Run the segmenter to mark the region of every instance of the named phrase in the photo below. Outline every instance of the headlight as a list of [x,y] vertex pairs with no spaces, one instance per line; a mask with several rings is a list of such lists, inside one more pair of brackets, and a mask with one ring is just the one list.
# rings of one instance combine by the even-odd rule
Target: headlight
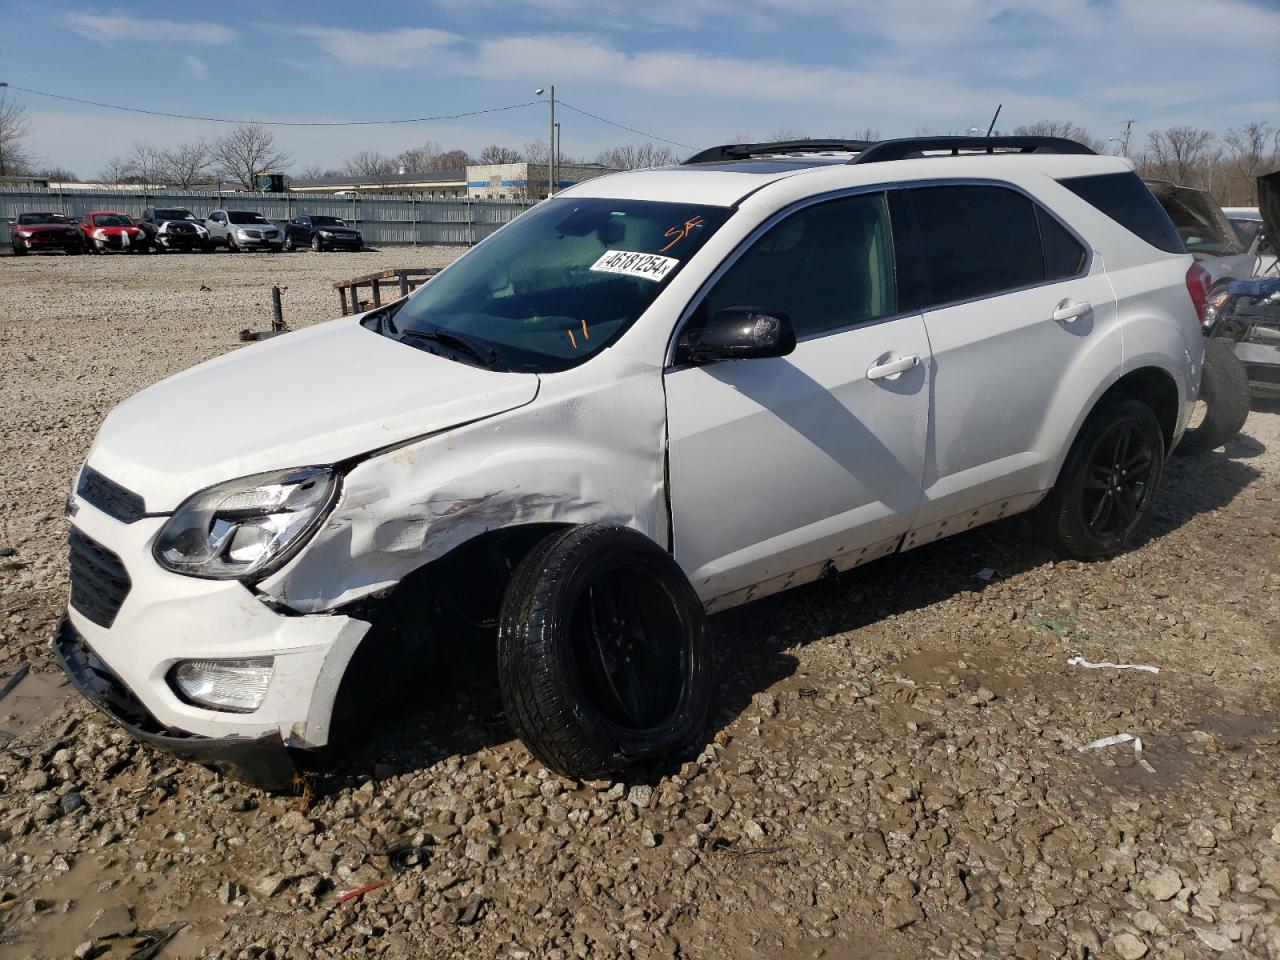
[[339,486],[337,474],[329,467],[306,467],[263,473],[215,485],[187,499],[165,525],[154,543],[153,554],[160,566],[177,573],[209,579],[262,579],[284,564],[316,530],[334,504]]
[[170,682],[183,698],[197,705],[230,712],[247,713],[257,710],[264,700],[273,673],[274,657],[261,657],[236,660],[192,660],[179,662],[171,671]]
[[97,229],[93,231],[93,235],[96,239],[105,240],[106,238],[106,233],[104,229]]
[[194,224],[198,236],[208,236],[208,230],[203,226],[198,224]]
[[32,231],[17,230],[17,236],[24,238],[29,238],[33,235]]
[[248,235],[244,229],[237,228],[235,231],[236,236],[243,239],[247,239]]
[[326,230],[322,230],[324,229],[318,231],[320,235],[325,237],[329,237],[333,235],[331,231]]

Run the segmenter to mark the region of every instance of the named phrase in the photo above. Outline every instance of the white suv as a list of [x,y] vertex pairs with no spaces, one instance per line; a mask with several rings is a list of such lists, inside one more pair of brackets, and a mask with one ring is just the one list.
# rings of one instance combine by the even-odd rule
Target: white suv
[[422,689],[407,683],[438,636],[463,633],[497,644],[501,693],[510,725],[543,763],[570,776],[595,776],[686,747],[700,732],[714,689],[705,615],[1034,507],[1037,527],[1067,556],[1098,558],[1132,543],[1152,503],[1166,456],[1181,436],[1201,376],[1203,279],[1164,213],[1127,163],[1054,138],[920,138],[876,143],[830,141],[715,147],[676,167],[601,177],[570,188],[519,217],[406,299],[225,355],[149,388],[115,409],[103,424],[71,497],[71,596],[54,648],[79,690],[143,741],[273,787],[289,782],[295,764],[345,730],[341,707],[361,676],[388,701]]

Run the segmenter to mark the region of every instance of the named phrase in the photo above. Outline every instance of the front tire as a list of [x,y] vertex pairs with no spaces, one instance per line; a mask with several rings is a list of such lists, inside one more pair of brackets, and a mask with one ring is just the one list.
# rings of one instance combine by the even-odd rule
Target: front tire
[[12,246],[13,256],[23,256],[27,255],[29,251],[25,247],[24,245],[19,242],[15,242]]
[[518,564],[503,601],[498,634],[499,679],[504,707],[513,730],[544,765],[568,777],[595,778],[624,769],[640,760],[668,755],[687,745],[703,728],[712,697],[712,641],[701,602],[673,557],[644,535],[622,526],[587,524],[548,536]]
[[1165,453],[1164,434],[1154,413],[1147,404],[1127,397],[1101,405],[1089,416],[1069,452],[1056,485],[1032,516],[1041,537],[1065,556],[1083,560],[1098,559],[1118,553],[1131,545],[1146,519],[1162,474]]
[[311,249],[315,252],[321,252],[324,250],[320,237],[317,235],[312,237],[311,242]]
[[294,252],[295,248],[293,239],[291,235],[287,235],[284,240],[283,247],[284,252]]
[[1204,414],[1199,423],[1187,429],[1174,452],[1183,455],[1196,455],[1206,453],[1231,441],[1241,430],[1248,416],[1250,404],[1250,392],[1248,376],[1243,364],[1235,354],[1231,341],[1220,338],[1210,338],[1205,341],[1205,352],[1198,405],[1204,404]]

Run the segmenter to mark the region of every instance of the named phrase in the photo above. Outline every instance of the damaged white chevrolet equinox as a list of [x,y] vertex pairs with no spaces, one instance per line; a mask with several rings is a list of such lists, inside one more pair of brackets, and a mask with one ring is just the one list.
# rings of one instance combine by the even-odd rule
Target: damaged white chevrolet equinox
[[70,499],[70,602],[53,648],[82,694],[144,742],[276,788],[343,731],[344,699],[360,673],[389,699],[441,635],[469,629],[495,640],[502,700],[510,727],[547,766],[570,776],[596,776],[687,747],[700,733],[714,689],[707,614],[1023,511],[1064,555],[1104,557],[1132,543],[1152,504],[1166,456],[1182,435],[1201,373],[1203,281],[1169,220],[1127,163],[1051,137],[800,142],[712,147],[677,167],[594,178],[535,206],[405,299],[228,354],[146,389],[114,410],[101,427]]

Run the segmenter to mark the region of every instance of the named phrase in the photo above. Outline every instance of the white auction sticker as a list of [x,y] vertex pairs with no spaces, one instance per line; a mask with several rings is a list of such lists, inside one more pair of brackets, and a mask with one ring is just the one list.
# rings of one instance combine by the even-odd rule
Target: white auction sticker
[[680,262],[676,259],[654,254],[616,250],[608,250],[589,268],[594,271],[626,275],[659,282]]

